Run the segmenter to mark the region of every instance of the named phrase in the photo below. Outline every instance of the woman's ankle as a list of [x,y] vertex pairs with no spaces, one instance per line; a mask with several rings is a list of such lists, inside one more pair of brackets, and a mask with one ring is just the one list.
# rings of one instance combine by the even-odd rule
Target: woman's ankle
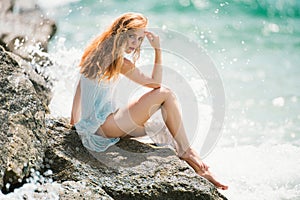
[[194,155],[194,151],[191,147],[187,147],[189,148],[183,150],[182,148],[179,152],[178,150],[178,156],[183,159],[186,158],[187,159]]

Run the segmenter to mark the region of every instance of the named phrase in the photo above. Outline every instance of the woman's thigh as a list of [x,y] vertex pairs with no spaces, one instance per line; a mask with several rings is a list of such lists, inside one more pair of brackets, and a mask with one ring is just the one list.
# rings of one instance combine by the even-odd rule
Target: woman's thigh
[[145,134],[143,125],[161,106],[161,105],[170,93],[168,89],[164,88],[159,88],[151,91],[143,95],[142,97],[128,105],[127,107],[119,109],[116,113],[110,115],[101,127],[102,130],[106,137],[122,137],[129,134],[130,135],[139,136]]

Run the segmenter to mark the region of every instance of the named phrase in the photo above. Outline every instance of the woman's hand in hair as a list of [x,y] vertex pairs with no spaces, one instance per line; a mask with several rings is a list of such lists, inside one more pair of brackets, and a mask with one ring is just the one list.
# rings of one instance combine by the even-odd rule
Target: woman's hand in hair
[[160,49],[160,43],[159,36],[151,32],[147,31],[145,31],[145,34],[152,47],[155,49]]

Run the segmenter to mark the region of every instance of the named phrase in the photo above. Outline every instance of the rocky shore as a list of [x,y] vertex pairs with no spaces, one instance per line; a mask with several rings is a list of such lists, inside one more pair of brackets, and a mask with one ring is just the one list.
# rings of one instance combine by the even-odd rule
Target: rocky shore
[[[48,42],[55,33],[56,27],[53,21],[45,17],[36,5],[25,5],[17,4],[12,0],[1,0],[0,5],[0,95],[0,152],[1,156],[0,163],[0,187],[3,194],[0,198],[8,199],[9,194],[24,186],[30,182],[34,182],[37,187],[31,196],[21,195],[20,199],[164,199],[189,199],[226,199],[212,184],[205,179],[196,175],[188,165],[177,157],[172,149],[142,143],[132,139],[124,139],[103,153],[88,152],[82,145],[77,133],[68,123],[68,119],[52,117],[48,107],[51,97],[51,83],[36,67],[51,67],[51,61],[44,57],[37,54],[32,49],[37,46],[46,53]],[[55,187],[55,194],[52,193]]]

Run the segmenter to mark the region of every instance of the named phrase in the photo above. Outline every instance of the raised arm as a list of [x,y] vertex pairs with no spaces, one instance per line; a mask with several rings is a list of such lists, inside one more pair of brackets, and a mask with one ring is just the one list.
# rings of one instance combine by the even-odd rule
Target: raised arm
[[161,53],[160,44],[159,36],[156,35],[151,32],[146,31],[146,36],[149,41],[155,52],[154,66],[153,68],[152,75],[152,79],[160,83],[162,82],[162,57]]
[[81,92],[80,81],[79,81],[77,86],[73,101],[72,109],[71,114],[70,124],[72,125],[76,124],[79,120],[81,113],[81,105],[80,107],[81,101]]
[[150,77],[146,75],[137,68],[136,68],[132,62],[125,58],[124,59],[124,63],[121,72],[123,74],[128,78],[141,85],[152,88],[158,88],[161,86],[162,80],[162,59],[160,45],[159,36],[156,35],[150,32],[146,32],[146,36],[150,43],[153,48],[154,48],[155,54],[154,64],[152,72],[152,76]]

